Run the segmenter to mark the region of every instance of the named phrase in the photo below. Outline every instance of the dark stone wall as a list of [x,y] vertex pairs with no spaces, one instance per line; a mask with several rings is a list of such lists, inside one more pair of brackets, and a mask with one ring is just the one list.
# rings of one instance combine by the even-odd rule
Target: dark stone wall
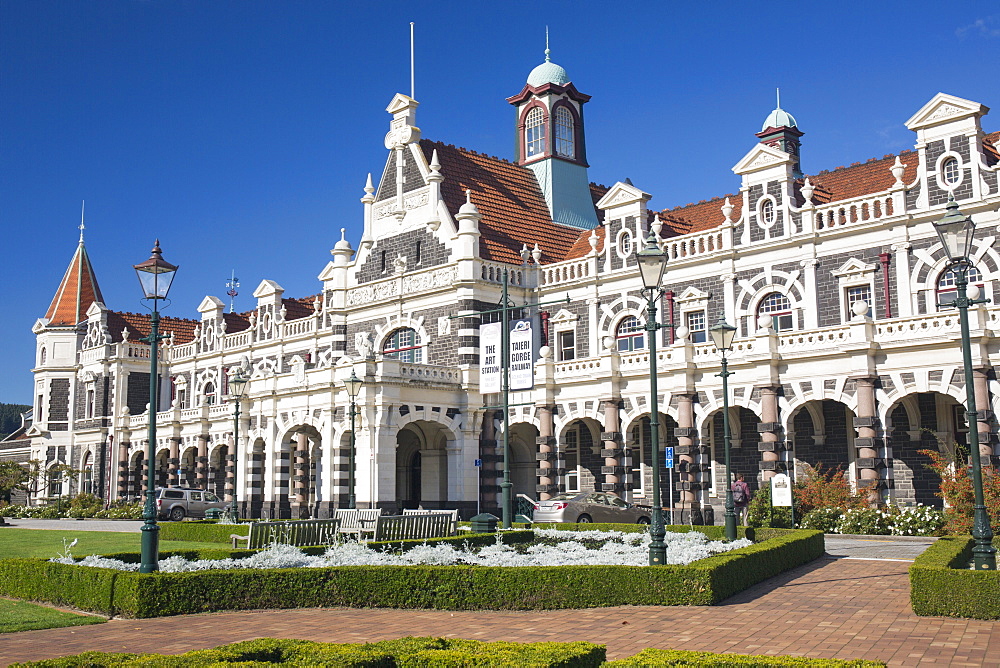
[[[819,327],[825,327],[839,325],[847,322],[846,293],[841,290],[839,280],[834,274],[848,259],[855,258],[876,267],[872,289],[872,316],[877,319],[884,315],[885,303],[882,268],[879,262],[879,254],[890,249],[879,247],[873,247],[839,254],[829,255],[818,258],[816,269],[817,301],[816,307]],[[895,272],[890,265],[889,277],[890,281],[890,299],[894,307],[893,314],[897,313],[898,296],[895,292]],[[864,276],[870,278],[872,273]]]
[[[449,262],[451,254],[446,246],[427,230],[411,230],[392,237],[380,240],[372,250],[371,254],[357,272],[357,281],[361,284],[393,276],[395,272],[394,260],[400,255],[407,256],[407,271],[439,266]],[[416,254],[418,243],[420,253],[419,264],[417,261]],[[385,265],[383,270],[383,253],[385,258]]]
[[48,420],[47,426],[50,431],[66,431],[68,427],[70,392],[70,380],[65,378],[57,378],[51,380],[49,389]]
[[949,199],[950,191],[940,188],[932,170],[936,170],[936,164],[941,155],[949,151],[960,154],[962,164],[962,181],[953,191],[955,199],[959,201],[973,197],[972,180],[969,147],[967,138],[963,136],[955,136],[942,140],[932,141],[926,147],[926,166],[929,172],[927,181],[929,205],[934,206],[945,204]]
[[[149,402],[149,373],[131,372],[127,375],[126,384],[126,404],[131,414],[136,415],[144,413]],[[194,391],[189,385],[189,392]]]

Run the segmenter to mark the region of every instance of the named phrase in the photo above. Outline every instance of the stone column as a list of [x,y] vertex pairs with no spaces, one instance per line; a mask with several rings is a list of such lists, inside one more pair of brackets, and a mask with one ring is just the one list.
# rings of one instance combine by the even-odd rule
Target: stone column
[[554,431],[554,408],[550,406],[538,406],[539,422],[539,434],[536,438],[538,467],[537,472],[538,480],[536,491],[540,500],[549,499],[558,488],[559,469],[555,468],[552,458],[554,451],[555,440]]
[[622,453],[623,439],[620,429],[619,398],[607,399],[602,402],[604,413],[604,430],[601,434],[602,445],[601,456],[605,459],[601,470],[605,480],[601,488],[603,492],[611,492],[621,495],[623,490],[621,478],[625,471],[622,465],[623,451]]
[[169,441],[168,457],[167,461],[168,471],[167,479],[170,486],[179,486],[181,482],[178,472],[180,463],[179,454],[179,448],[181,439],[178,437],[171,437]]
[[203,489],[207,489],[208,449],[208,434],[200,434],[197,438],[196,479],[199,487]]
[[294,503],[295,515],[300,518],[305,517],[308,512],[308,486],[309,476],[308,455],[309,441],[308,434],[299,431],[296,435],[296,449],[294,453],[294,466],[295,472],[293,480],[294,486]]
[[227,453],[223,460],[225,475],[225,500],[230,501],[234,500],[235,488],[235,443],[227,445]]
[[[891,460],[887,457],[880,456],[880,450],[887,453],[883,439],[879,437],[879,421],[876,410],[875,393],[877,377],[858,377],[851,379],[855,382],[857,402],[857,415],[852,423],[858,434],[855,439],[858,491],[865,495],[870,506],[875,507],[882,504],[881,491],[882,484],[879,468],[891,467]],[[887,479],[886,486],[890,483]]]
[[993,432],[993,426],[996,421],[992,409],[992,403],[989,390],[989,376],[992,371],[991,367],[974,369],[973,374],[977,412],[977,423],[979,438],[981,461],[983,466],[992,466],[996,464],[996,438]]
[[768,481],[777,473],[782,471],[785,465],[781,460],[781,451],[785,449],[785,445],[780,436],[782,427],[778,419],[778,398],[780,394],[780,386],[764,386],[759,388],[762,414],[758,428],[761,438],[759,449],[761,453],[761,460],[760,465],[763,481]]
[[679,522],[700,525],[704,523],[698,492],[701,488],[701,483],[697,481],[698,463],[702,449],[698,443],[697,429],[694,425],[694,405],[697,394],[678,394],[678,427],[673,431],[678,440],[676,450],[679,479],[678,485],[680,493],[681,517]]
[[129,464],[129,454],[130,442],[126,441],[121,441],[118,446],[118,466],[117,489],[117,498],[123,498],[128,496]]

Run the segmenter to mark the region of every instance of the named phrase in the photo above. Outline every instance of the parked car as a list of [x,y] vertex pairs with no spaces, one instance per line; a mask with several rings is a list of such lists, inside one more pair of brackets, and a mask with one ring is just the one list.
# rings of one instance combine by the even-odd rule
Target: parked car
[[650,524],[650,509],[630,504],[615,495],[597,492],[563,493],[546,500],[536,502],[533,515],[533,522],[561,522],[580,523],[601,522]]
[[157,510],[159,518],[180,521],[186,517],[204,518],[207,510],[214,508],[224,509],[230,505],[213,493],[202,489],[180,487],[156,488],[156,498]]

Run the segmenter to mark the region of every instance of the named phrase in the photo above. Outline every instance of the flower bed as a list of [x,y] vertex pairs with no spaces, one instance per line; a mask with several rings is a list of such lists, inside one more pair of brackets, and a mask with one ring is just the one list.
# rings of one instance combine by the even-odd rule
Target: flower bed
[[494,568],[472,565],[343,566],[318,568],[239,569],[146,574],[25,559],[0,560],[0,595],[64,604],[108,614],[130,617],[148,617],[221,610],[268,609],[299,607],[387,607],[443,609],[547,609],[598,607],[624,605],[712,605],[765,579],[823,555],[823,534],[812,531],[772,531],[770,540],[684,565],[644,566],[524,566]]
[[974,542],[970,536],[940,538],[917,558],[909,570],[911,593],[911,605],[915,614],[927,616],[949,616],[982,619],[1000,619],[1000,571],[973,571],[969,567]]

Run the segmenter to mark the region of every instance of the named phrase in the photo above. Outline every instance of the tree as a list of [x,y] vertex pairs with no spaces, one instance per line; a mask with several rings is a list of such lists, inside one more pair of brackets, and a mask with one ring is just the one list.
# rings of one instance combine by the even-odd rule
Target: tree
[[46,488],[53,477],[60,483],[65,480],[76,480],[81,472],[66,464],[56,464],[49,466],[38,460],[29,460],[27,469],[28,479],[23,488],[27,494],[29,502]]
[[31,409],[31,407],[27,405],[0,403],[0,439],[4,438],[18,429],[21,425],[21,414]]
[[29,472],[27,468],[16,462],[12,461],[0,461],[0,501],[10,502],[12,493],[16,491],[26,491],[29,478]]

